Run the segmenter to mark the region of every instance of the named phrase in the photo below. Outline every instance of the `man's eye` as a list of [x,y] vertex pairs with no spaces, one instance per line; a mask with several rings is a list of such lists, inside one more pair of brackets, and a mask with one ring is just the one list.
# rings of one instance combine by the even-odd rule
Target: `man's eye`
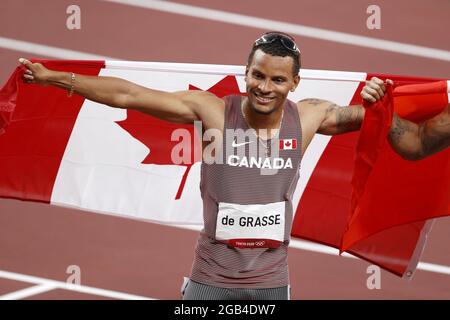
[[258,79],[262,79],[263,78],[261,74],[259,74],[255,73],[254,76],[254,78]]

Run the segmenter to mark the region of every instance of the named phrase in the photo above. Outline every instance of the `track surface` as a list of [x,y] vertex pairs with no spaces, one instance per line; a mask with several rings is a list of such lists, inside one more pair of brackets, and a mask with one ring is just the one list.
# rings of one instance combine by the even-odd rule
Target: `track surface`
[[[178,299],[182,277],[189,274],[197,235],[194,231],[39,204],[2,199],[0,205],[0,296],[30,299],[87,299],[130,298],[124,294],[161,299]],[[229,64],[244,65],[252,41],[267,30],[103,1],[76,1],[81,10],[81,30],[67,30],[66,25],[66,8],[73,2],[42,0],[38,1],[2,0],[0,4],[0,37],[25,41],[29,44],[24,50],[5,44],[4,39],[0,38],[0,83],[4,83],[15,66],[19,57],[54,57],[50,50],[48,54],[36,53],[37,44],[128,60]],[[369,37],[369,39],[383,39],[443,50],[449,54],[450,43],[444,40],[450,27],[450,2],[441,0],[422,1],[418,0],[374,1],[348,0],[338,6],[335,1],[327,0],[304,1],[278,1],[276,5],[267,0],[230,2],[203,0],[178,0],[184,4]],[[450,299],[450,218],[442,218],[435,223],[422,258],[423,262],[448,267],[442,272],[417,270],[414,279],[408,282],[383,271],[381,275],[381,289],[368,290],[366,283],[368,263],[360,260],[292,248],[289,255],[293,299]],[[450,61],[420,57],[411,52],[404,54],[295,35],[301,47],[304,68],[358,71],[450,78]],[[81,283],[86,290],[80,293],[63,285],[69,276],[66,271],[71,264],[81,268]],[[366,26],[367,8],[372,3],[381,7],[381,30],[368,30]],[[48,279],[60,281],[60,286],[50,283]],[[29,288],[37,289],[35,293],[21,290]],[[95,291],[95,287],[109,291]],[[37,277],[31,279],[23,275]]]

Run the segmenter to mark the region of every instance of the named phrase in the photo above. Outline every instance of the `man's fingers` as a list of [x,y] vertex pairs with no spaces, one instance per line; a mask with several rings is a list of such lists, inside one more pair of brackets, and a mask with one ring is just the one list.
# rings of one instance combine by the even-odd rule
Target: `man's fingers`
[[32,63],[28,60],[24,58],[19,58],[19,63],[23,64],[24,65],[28,65]]
[[385,86],[383,81],[379,82],[376,82],[372,80],[366,82],[366,85],[380,92],[380,93],[384,91],[382,90],[385,89]]
[[35,83],[34,79],[29,79],[24,77],[23,79],[24,83],[30,84]]
[[385,82],[382,80],[378,78],[375,78],[375,82],[381,89],[384,95],[385,90],[386,92]]
[[363,90],[363,92],[371,96],[375,99],[378,100],[382,97],[378,91],[368,86],[366,86]]
[[371,95],[363,91],[361,93],[361,96],[363,99],[373,103],[374,102],[378,101]]
[[372,81],[379,85],[382,85],[384,83],[383,80],[380,79],[376,77],[372,77],[371,80]]
[[25,64],[31,64],[33,63],[29,60],[24,58],[19,58],[19,62]]
[[24,82],[27,83],[34,83],[34,78],[33,76],[24,74],[23,77]]
[[366,85],[363,89],[361,93],[361,97],[366,100],[370,102],[375,102],[380,99],[383,98],[386,91],[386,84],[393,84],[392,80],[388,79],[387,78],[386,82],[376,77],[371,77],[370,81],[366,81]]
[[384,83],[383,86],[382,86],[372,81],[368,81],[366,84],[366,88],[370,88],[378,92],[379,96],[382,97],[384,96],[385,88]]
[[19,62],[27,68],[32,70],[33,68],[33,63],[30,61],[26,59],[22,58],[21,59],[20,57]]
[[[389,79],[387,79],[384,81],[376,77],[372,77],[371,80],[372,81],[379,85],[383,87],[385,87],[385,85],[386,83],[392,85],[394,84],[393,80]],[[384,88],[383,89],[384,91]]]
[[384,96],[384,94],[386,91],[386,87],[384,81],[380,86],[380,87],[382,91],[382,95]]

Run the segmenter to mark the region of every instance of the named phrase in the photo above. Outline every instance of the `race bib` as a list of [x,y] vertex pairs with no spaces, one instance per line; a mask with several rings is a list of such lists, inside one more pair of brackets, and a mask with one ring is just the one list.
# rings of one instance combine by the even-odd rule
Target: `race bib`
[[278,248],[284,240],[285,230],[285,201],[266,204],[251,204],[245,205],[220,202],[218,205],[218,212],[216,226],[216,240],[224,241],[231,246],[241,248]]

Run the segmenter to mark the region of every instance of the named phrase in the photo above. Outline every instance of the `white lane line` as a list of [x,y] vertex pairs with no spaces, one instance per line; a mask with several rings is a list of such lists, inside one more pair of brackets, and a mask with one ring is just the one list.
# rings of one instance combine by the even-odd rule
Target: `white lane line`
[[[290,247],[292,248],[320,253],[332,255],[339,255],[339,250],[334,248],[302,240],[292,239],[290,243]],[[440,265],[431,263],[423,262],[419,262],[417,266],[418,270],[426,271],[448,275],[450,275],[450,266]],[[359,258],[347,253],[343,253],[342,257],[350,258],[359,259]]]
[[120,60],[120,59],[103,56],[90,53],[87,53],[50,46],[24,41],[4,37],[0,37],[0,48],[19,51],[28,52],[33,54],[37,56],[45,56],[51,58],[65,59],[82,60]]
[[[331,247],[307,241],[296,239],[291,239],[289,247],[291,248],[325,254],[337,256],[339,255],[339,250]],[[431,263],[423,262],[419,262],[417,268],[419,270],[437,273],[448,275],[450,275],[450,266],[440,265]],[[200,231],[202,228],[202,226],[185,225],[171,225],[171,227],[174,227],[196,231]],[[357,259],[359,258],[347,253],[343,253],[342,257]]]
[[448,275],[450,275],[450,267],[446,266],[433,264],[424,262],[419,262],[417,268],[422,270],[427,271],[445,274]]
[[33,283],[40,285],[45,286],[51,287],[51,289],[61,289],[94,295],[124,300],[155,300],[154,298],[146,297],[115,291],[80,285],[73,284],[39,277],[27,275],[6,271],[0,270],[0,278],[4,278],[12,280]]
[[220,22],[268,30],[276,30],[285,32],[296,35],[328,41],[392,52],[409,55],[441,60],[450,61],[450,51],[409,44],[363,36],[302,25],[267,19],[201,7],[171,2],[152,0],[103,0],[103,1],[116,3],[182,15]]
[[28,288],[9,293],[0,297],[0,300],[17,300],[22,299],[39,294],[45,292],[55,289],[55,286],[47,284],[41,284],[39,285],[33,286]]
[[[11,50],[27,52],[52,58],[74,60],[106,60],[106,69],[113,69],[142,70],[147,70],[163,72],[190,73],[213,74],[215,75],[220,74],[226,75],[233,74],[243,76],[245,72],[245,66],[205,64],[181,63],[148,62],[142,61],[123,61],[121,58],[101,56],[95,54],[71,50],[29,42],[22,41],[3,37],[0,37],[0,48]],[[358,72],[336,71],[326,70],[300,69],[301,79],[314,80],[346,81],[355,82],[363,82],[366,78],[366,73]]]
[[[320,253],[332,255],[339,255],[339,250],[334,248],[306,241],[294,239],[291,239],[290,246],[292,248]],[[431,263],[423,262],[419,262],[417,266],[418,270],[426,271],[448,275],[450,275],[450,266],[440,265]],[[349,258],[359,259],[359,258],[347,253],[343,253],[342,256]]]
[[[215,75],[220,74],[227,75],[232,74],[244,76],[245,66],[204,64],[180,63],[146,62],[144,61],[125,61],[119,58],[102,56],[84,52],[71,50],[29,42],[22,41],[3,37],[0,37],[0,48],[11,50],[27,52],[34,54],[58,59],[77,60],[105,60],[107,69],[149,70],[164,72],[189,73],[213,74]],[[358,72],[324,70],[302,69],[300,71],[301,79],[314,80],[346,81],[355,82],[363,82],[366,78],[366,73]]]

